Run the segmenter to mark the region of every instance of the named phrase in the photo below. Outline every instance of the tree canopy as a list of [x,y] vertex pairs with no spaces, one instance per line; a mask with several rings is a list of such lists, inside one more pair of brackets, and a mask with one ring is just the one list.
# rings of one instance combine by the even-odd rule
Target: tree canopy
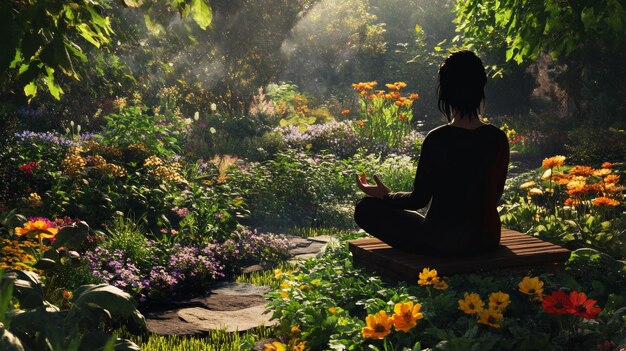
[[[0,29],[3,34],[0,38],[0,70],[1,76],[0,81],[3,85],[16,79],[23,88],[25,95],[31,99],[36,95],[39,88],[43,87],[58,100],[63,92],[57,78],[60,73],[76,79],[80,79],[75,67],[75,63],[88,61],[84,48],[85,44],[100,48],[110,43],[113,33],[110,18],[102,14],[109,7],[110,1],[102,0],[61,0],[57,1],[35,0],[7,0],[0,2]],[[200,27],[207,28],[212,21],[212,12],[205,0],[193,0],[189,2],[182,0],[119,0],[115,5],[145,9],[145,21],[148,28],[155,30],[159,25],[152,16],[157,5],[164,6],[170,11],[178,11],[182,17],[191,16]]]

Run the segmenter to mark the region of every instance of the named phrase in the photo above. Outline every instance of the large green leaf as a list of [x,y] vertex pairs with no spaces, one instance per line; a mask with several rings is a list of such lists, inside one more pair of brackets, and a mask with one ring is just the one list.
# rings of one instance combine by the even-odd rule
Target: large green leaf
[[191,13],[195,21],[202,29],[206,29],[210,25],[212,21],[212,11],[208,4],[203,0],[192,0],[191,5]]
[[90,230],[89,226],[84,222],[79,222],[69,226],[65,227],[60,230],[55,237],[55,241],[51,244],[55,248],[65,247],[71,250],[78,250],[89,234]]
[[[113,320],[118,320],[132,318],[136,321],[136,309],[129,294],[116,287],[105,284],[94,285],[94,284],[82,286],[74,291],[72,301],[77,308],[93,308],[107,310]],[[144,328],[145,326],[145,319],[144,322]]]

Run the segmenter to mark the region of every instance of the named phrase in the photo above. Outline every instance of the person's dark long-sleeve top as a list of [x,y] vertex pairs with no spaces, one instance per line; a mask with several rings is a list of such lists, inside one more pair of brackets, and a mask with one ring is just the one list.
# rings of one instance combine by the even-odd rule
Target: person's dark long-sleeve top
[[495,126],[489,124],[473,129],[467,129],[446,125],[431,130],[424,140],[417,168],[413,191],[390,193],[384,199],[395,208],[414,210],[422,208],[431,202],[424,222],[425,226],[442,238],[442,242],[470,243],[479,250],[493,248],[499,243],[501,223],[497,211],[497,203],[502,195],[509,161],[509,145],[505,133]]

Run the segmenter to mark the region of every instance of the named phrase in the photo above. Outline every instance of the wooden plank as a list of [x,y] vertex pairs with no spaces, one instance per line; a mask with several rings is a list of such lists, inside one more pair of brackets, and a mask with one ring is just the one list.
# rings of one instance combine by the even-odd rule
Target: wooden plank
[[529,269],[539,266],[555,267],[562,264],[570,255],[569,250],[532,236],[503,228],[501,238],[501,247],[491,252],[481,255],[456,258],[434,257],[413,254],[393,248],[375,238],[366,238],[348,241],[356,265],[375,270],[387,276],[409,281],[416,280],[422,269],[426,267],[435,268],[442,274],[451,274],[500,269]]

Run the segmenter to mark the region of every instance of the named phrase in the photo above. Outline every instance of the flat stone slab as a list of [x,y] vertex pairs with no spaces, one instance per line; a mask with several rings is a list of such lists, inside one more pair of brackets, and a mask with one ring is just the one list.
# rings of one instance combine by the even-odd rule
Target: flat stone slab
[[226,282],[216,284],[210,295],[178,301],[172,301],[167,309],[145,313],[147,324],[150,331],[160,335],[202,335],[211,330],[225,330],[229,332],[242,331],[263,325],[268,326],[274,325],[276,321],[270,321],[271,313],[265,313],[267,301],[263,296],[270,288],[246,283]]
[[211,291],[212,294],[227,295],[255,295],[262,296],[272,290],[268,287],[245,283],[229,282],[221,282],[213,286],[215,287]]
[[195,307],[179,310],[177,314],[180,319],[205,331],[220,329],[228,332],[243,331],[257,327],[261,325],[270,326],[276,324],[276,320],[270,322],[271,313],[264,313],[266,309],[264,305],[259,305],[248,308],[232,311],[216,311]]
[[315,254],[319,253],[323,251],[326,245],[325,243],[317,242],[312,242],[306,247],[300,247],[290,250],[290,253],[295,256],[305,254]]

